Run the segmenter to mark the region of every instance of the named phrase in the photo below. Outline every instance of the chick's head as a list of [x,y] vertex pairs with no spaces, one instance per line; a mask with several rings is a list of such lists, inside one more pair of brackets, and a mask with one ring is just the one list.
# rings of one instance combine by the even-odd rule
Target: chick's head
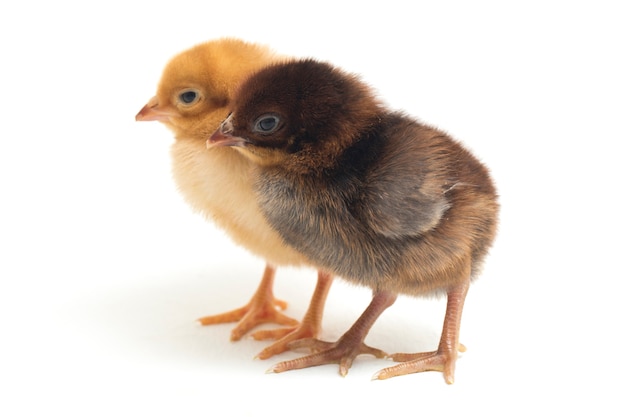
[[338,155],[378,122],[382,107],[370,89],[354,75],[348,74],[328,64],[309,59],[272,65],[256,73],[241,84],[230,104],[231,114],[209,140],[209,145],[234,145],[240,147],[244,153],[266,165],[296,161],[299,168],[322,167],[331,165]]
[[136,116],[136,120],[145,121],[157,120],[163,123],[173,131],[177,139],[192,139],[205,140],[228,114],[227,107],[237,85],[250,74],[277,59],[275,55],[266,47],[234,39],[221,39],[200,44],[173,57],[164,69],[156,94],[142,109]]

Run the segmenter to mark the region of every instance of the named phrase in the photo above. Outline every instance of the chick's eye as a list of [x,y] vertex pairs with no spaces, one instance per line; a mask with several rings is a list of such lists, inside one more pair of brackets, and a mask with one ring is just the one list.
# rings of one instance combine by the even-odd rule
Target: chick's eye
[[183,92],[179,95],[179,97],[180,101],[185,104],[191,104],[196,101],[198,97],[198,93],[196,91],[192,90],[188,90]]
[[266,131],[270,131],[274,129],[277,123],[277,122],[276,118],[272,117],[268,117],[259,121],[258,126],[261,130]]
[[280,120],[278,116],[274,115],[266,115],[259,117],[256,122],[254,128],[255,131],[266,134],[274,132],[279,126]]

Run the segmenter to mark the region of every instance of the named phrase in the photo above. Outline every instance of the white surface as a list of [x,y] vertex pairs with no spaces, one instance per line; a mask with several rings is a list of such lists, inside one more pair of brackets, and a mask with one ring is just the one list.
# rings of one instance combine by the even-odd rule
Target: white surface
[[[625,80],[623,11],[602,1],[584,7],[575,2],[526,2],[514,7],[501,2],[405,6],[406,2],[361,2],[358,8],[320,1],[310,6],[294,2],[197,2],[202,5],[156,1],[96,6],[71,2],[12,3],[0,6],[1,77],[0,205],[0,415],[203,415],[295,415],[356,413],[395,415],[565,415],[572,411],[596,415],[623,415],[623,316],[623,222]],[[263,374],[270,365],[299,354],[288,354],[262,362],[251,358],[267,344],[251,340],[229,343],[231,325],[200,327],[193,319],[244,305],[259,281],[263,265],[185,207],[170,180],[168,148],[173,138],[157,123],[134,123],[134,115],[153,94],[163,66],[172,55],[199,42],[229,35],[269,44],[281,53],[325,59],[364,76],[390,105],[444,129],[473,149],[491,168],[502,196],[501,232],[481,278],[468,293],[461,338],[469,349],[457,363],[456,383],[448,387],[437,372],[369,382],[374,372],[392,363],[361,356],[344,379],[333,365],[275,375]],[[366,341],[391,352],[427,350],[437,345],[444,305],[439,301],[401,298],[375,325]],[[323,338],[336,340],[368,304],[368,291],[336,283],[327,302]],[[301,318],[314,286],[314,271],[283,269],[277,275],[276,295],[291,302],[287,313]]]

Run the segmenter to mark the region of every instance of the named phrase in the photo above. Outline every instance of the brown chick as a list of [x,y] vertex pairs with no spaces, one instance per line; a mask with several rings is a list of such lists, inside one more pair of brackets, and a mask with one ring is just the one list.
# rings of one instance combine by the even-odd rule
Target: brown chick
[[321,269],[354,283],[373,288],[373,301],[353,326],[335,344],[315,340],[295,342],[297,346],[308,346],[319,353],[275,365],[270,371],[278,372],[330,363],[340,363],[340,374],[345,375],[353,360],[359,353],[377,353],[362,343],[377,317],[396,300],[397,294],[418,296],[447,293],[447,308],[438,350],[425,353],[392,355],[393,359],[404,363],[379,371],[374,378],[383,379],[398,375],[431,370],[442,371],[447,382],[453,382],[457,350],[463,349],[459,342],[461,312],[470,281],[476,277],[495,235],[499,208],[495,189],[486,168],[460,144],[444,133],[384,107],[368,87],[355,76],[347,74],[327,64],[308,59],[274,65],[262,70],[243,83],[231,104],[231,114],[207,142],[212,146],[225,145],[234,146],[256,164],[256,190],[260,207],[269,222],[291,246],[307,256]]
[[299,327],[297,321],[282,314],[277,309],[286,309],[286,303],[275,299],[272,290],[276,266],[295,266],[308,264],[306,257],[285,244],[277,232],[271,228],[260,212],[252,186],[250,174],[251,162],[238,152],[228,148],[206,150],[206,139],[228,114],[227,106],[237,85],[252,72],[280,59],[268,48],[234,39],[220,39],[198,45],[175,56],[164,69],[156,94],[135,117],[139,121],[160,121],[174,132],[176,139],[171,148],[173,175],[180,191],[190,206],[212,220],[232,237],[234,241],[267,261],[263,278],[254,296],[246,306],[226,313],[199,319],[203,325],[239,321],[231,334],[231,340],[238,340],[257,324],[273,322],[294,327],[262,331],[252,334],[256,339],[277,338],[281,339],[260,353],[259,358],[265,358],[284,351],[289,342],[306,337],[315,337],[319,332],[325,299],[332,281],[327,273],[318,273],[318,284],[309,309]]

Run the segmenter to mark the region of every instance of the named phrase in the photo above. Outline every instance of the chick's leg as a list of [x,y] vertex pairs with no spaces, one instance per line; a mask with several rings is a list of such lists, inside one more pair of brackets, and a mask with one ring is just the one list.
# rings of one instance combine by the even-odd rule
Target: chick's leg
[[339,375],[346,376],[354,359],[360,354],[371,354],[379,358],[387,356],[383,351],[369,347],[363,343],[366,336],[374,323],[383,311],[395,302],[397,295],[391,292],[376,292],[371,302],[365,311],[347,332],[335,343],[322,342],[316,339],[309,339],[297,341],[290,344],[290,348],[308,347],[314,350],[325,349],[314,354],[293,360],[278,363],[267,371],[276,373],[326,364],[336,363],[340,364]]
[[442,333],[437,351],[412,354],[406,354],[402,353],[391,355],[392,360],[405,363],[384,369],[375,374],[373,379],[385,379],[405,374],[429,371],[441,371],[447,384],[452,384],[454,380],[455,365],[458,351],[464,351],[465,347],[459,343],[459,335],[461,316],[465,298],[469,287],[469,278],[462,283],[450,288],[447,293],[447,306]]
[[303,339],[312,338],[316,338],[319,334],[321,326],[324,308],[327,296],[333,280],[332,275],[322,271],[318,271],[318,281],[308,309],[300,325],[293,327],[258,331],[251,335],[257,340],[274,339],[279,339],[278,341],[266,348],[256,356],[260,359],[266,359],[272,356],[289,350],[288,345],[292,342]]
[[268,322],[292,326],[297,325],[298,321],[286,316],[278,311],[279,309],[283,310],[287,307],[287,303],[274,298],[272,288],[276,269],[267,263],[260,285],[248,304],[243,307],[224,313],[216,315],[203,317],[197,320],[203,325],[207,325],[231,322],[239,322],[231,332],[231,340],[234,341],[240,340],[246,333],[256,326]]

